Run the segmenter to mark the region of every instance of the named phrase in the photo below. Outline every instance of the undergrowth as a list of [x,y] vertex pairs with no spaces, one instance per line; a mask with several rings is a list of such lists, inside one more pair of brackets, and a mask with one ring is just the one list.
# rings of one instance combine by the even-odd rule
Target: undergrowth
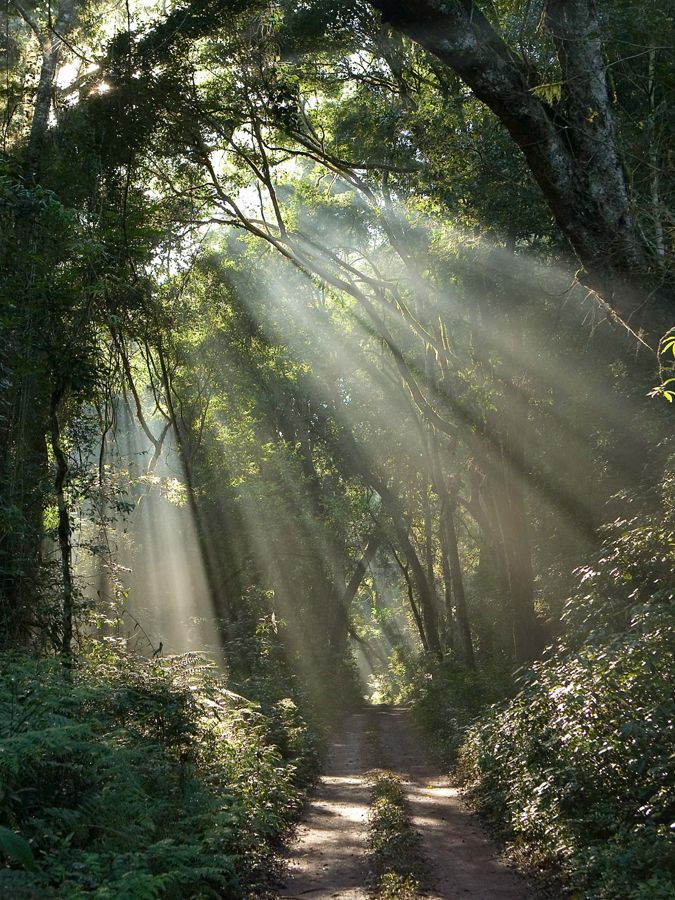
[[448,767],[455,766],[467,730],[490,705],[513,693],[514,685],[513,678],[505,667],[492,663],[474,671],[449,658],[440,663],[435,663],[427,678],[413,697],[414,713],[419,722],[432,739],[436,753]]
[[316,737],[278,681],[268,692],[263,704],[229,691],[217,671],[195,655],[151,661],[129,656],[101,642],[67,669],[56,659],[35,659],[15,653],[0,654],[0,898],[39,898],[174,898],[241,897],[250,895],[301,803],[302,792],[316,768]]
[[524,676],[522,689],[511,702],[494,708],[469,732],[461,752],[460,774],[480,808],[504,829],[517,856],[545,867],[557,867],[580,897],[655,900],[675,897],[675,702],[672,685],[675,672],[675,532],[661,523],[619,522],[612,530],[596,563],[579,570],[579,588],[566,607],[567,636],[561,647]]
[[379,771],[374,773],[369,824],[369,845],[371,853],[373,893],[377,900],[413,900],[418,897],[419,879],[421,871],[420,841],[411,824],[406,807],[404,795],[400,780],[391,772]]
[[564,615],[565,635],[558,647],[527,671],[517,674],[515,696],[493,704],[502,695],[515,692],[508,679],[493,671],[469,672],[451,663],[435,667],[412,695],[418,715],[436,738],[450,763],[459,759],[458,775],[476,806],[500,830],[516,860],[529,870],[538,870],[563,881],[575,896],[600,900],[664,900],[675,896],[675,705],[672,688],[675,671],[675,541],[672,504],[658,518],[616,522],[606,531],[604,544],[595,561],[577,571],[578,588],[567,603]]

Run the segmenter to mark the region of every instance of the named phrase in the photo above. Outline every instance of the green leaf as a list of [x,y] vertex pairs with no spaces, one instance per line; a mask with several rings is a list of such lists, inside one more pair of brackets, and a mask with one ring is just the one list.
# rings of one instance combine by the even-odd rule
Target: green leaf
[[36,870],[36,865],[32,850],[28,843],[24,838],[7,828],[0,826],[0,851],[7,857],[19,863],[26,869],[32,871]]

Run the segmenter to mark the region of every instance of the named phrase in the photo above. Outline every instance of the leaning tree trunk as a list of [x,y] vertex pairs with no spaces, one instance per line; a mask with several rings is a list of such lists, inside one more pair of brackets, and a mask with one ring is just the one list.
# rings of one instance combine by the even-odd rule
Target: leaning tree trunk
[[394,533],[405,558],[418,596],[422,623],[428,650],[438,658],[442,658],[442,648],[438,629],[437,600],[434,594],[434,586],[429,583],[425,569],[410,538],[400,502],[396,496],[383,481],[369,466],[363,465],[360,469],[360,473],[364,479],[380,496],[383,506],[391,520]]
[[636,233],[624,174],[618,152],[598,17],[592,0],[548,0],[544,22],[555,44],[562,75],[559,101],[549,103],[537,93],[531,67],[509,47],[472,0],[371,0],[387,23],[408,36],[451,68],[498,118],[522,152],[550,210],[584,268],[579,278],[595,291],[622,320],[634,328],[643,328],[653,346],[672,323],[675,307],[671,290],[655,290],[646,275],[646,253]]
[[347,646],[347,639],[350,633],[350,616],[351,606],[369,567],[381,542],[380,534],[374,534],[368,539],[367,543],[342,596],[338,600],[333,611],[333,620],[330,632],[330,640],[331,650],[337,659],[341,659],[345,654]]
[[[360,478],[379,495],[383,507],[391,521],[397,541],[406,559],[419,600],[427,648],[438,658],[442,658],[443,652],[438,627],[438,604],[433,585],[429,583],[424,567],[410,539],[406,525],[404,513],[399,499],[365,457],[351,432],[344,428],[341,434],[341,457],[354,475]],[[337,395],[334,400],[340,407],[344,401]]]
[[416,602],[414,587],[410,574],[409,566],[404,564],[398,557],[394,550],[395,557],[405,579],[410,610],[416,625],[421,644],[425,653],[430,652],[430,649],[423,620]]
[[[394,530],[412,575],[419,601],[427,645],[430,652],[440,659],[442,655],[442,649],[438,629],[437,604],[433,592],[433,588],[429,583],[423,566],[415,549],[412,544],[407,530],[404,525],[394,521]],[[387,502],[383,497],[383,503],[387,506]]]

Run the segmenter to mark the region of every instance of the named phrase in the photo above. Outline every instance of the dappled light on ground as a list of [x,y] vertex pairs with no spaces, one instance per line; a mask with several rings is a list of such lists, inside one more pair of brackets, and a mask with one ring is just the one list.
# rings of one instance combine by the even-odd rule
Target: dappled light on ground
[[539,896],[533,888],[508,868],[500,858],[498,850],[460,799],[457,791],[431,760],[412,722],[410,708],[380,706],[352,715],[343,722],[341,737],[332,742],[324,774],[304,815],[288,865],[288,883],[279,896],[299,898],[303,896],[368,898],[372,889],[372,873],[367,852],[367,827],[374,768],[385,769],[401,779],[412,826],[420,835],[422,854],[421,896],[442,900],[455,900],[460,897],[488,900],[525,900]]
[[319,784],[303,818],[288,866],[288,882],[279,895],[285,897],[342,897],[364,900],[368,897],[366,883],[368,871],[366,857],[367,820],[369,804],[369,786],[367,774],[372,762],[368,731],[370,718],[365,712],[350,716],[345,722],[341,738],[333,743]]

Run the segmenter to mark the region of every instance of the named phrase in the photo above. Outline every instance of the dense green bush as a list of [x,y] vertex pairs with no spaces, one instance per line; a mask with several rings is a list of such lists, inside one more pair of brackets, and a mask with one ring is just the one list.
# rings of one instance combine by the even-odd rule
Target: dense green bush
[[461,752],[461,773],[479,807],[505,829],[515,851],[530,862],[557,866],[581,895],[596,898],[663,898],[675,896],[675,702],[672,695],[675,670],[675,586],[675,534],[664,517],[652,522],[618,522],[609,533],[596,564],[579,570],[580,586],[566,607],[567,636],[561,647],[524,676],[521,690],[513,700],[492,709],[469,733]]
[[302,786],[298,768],[307,780],[316,760],[316,741],[290,696],[269,697],[264,707],[228,690],[214,668],[194,656],[149,661],[127,656],[101,643],[85,658],[77,658],[68,670],[57,659],[37,660],[11,653],[0,656],[0,862],[0,898],[39,898],[91,896],[103,898],[241,897],[257,876],[299,805]]
[[476,670],[469,669],[450,658],[432,668],[414,696],[414,708],[416,716],[426,731],[432,736],[436,749],[443,760],[453,765],[467,729],[490,704],[502,699],[513,691],[513,680],[506,665],[493,663]]

